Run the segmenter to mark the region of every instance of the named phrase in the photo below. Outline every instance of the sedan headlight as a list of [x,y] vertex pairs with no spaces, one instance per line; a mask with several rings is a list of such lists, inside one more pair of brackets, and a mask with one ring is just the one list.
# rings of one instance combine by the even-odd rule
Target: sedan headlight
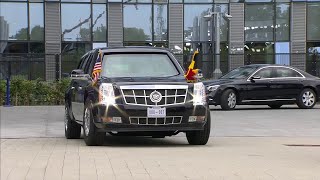
[[201,82],[197,83],[194,84],[193,97],[193,105],[205,105],[206,103],[206,98],[205,87],[203,83]]
[[113,85],[109,83],[102,83],[99,88],[99,103],[104,104],[108,106],[109,105],[115,104],[115,96],[114,92]]
[[220,86],[221,85],[211,85],[213,86],[208,86],[207,89],[208,91],[212,92],[217,90]]

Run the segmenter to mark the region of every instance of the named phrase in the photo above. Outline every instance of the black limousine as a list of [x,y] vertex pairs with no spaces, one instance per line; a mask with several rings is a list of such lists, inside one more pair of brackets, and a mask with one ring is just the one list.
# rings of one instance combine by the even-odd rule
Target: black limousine
[[87,145],[102,145],[107,131],[110,135],[150,136],[159,138],[162,137],[175,135],[181,132],[185,132],[189,144],[198,145],[205,145],[209,139],[210,131],[210,113],[207,102],[205,91],[205,87],[203,83],[187,83],[184,75],[184,71],[175,58],[170,52],[164,49],[148,47],[124,47],[120,48],[112,48],[96,49],[89,52],[83,56],[77,69],[71,72],[71,81],[70,86],[65,94],[65,134],[66,138],[80,138],[81,130],[83,126],[84,140]]
[[238,105],[267,105],[273,108],[279,108],[283,105],[288,104],[297,104],[299,108],[308,109],[313,108],[320,99],[320,79],[298,69],[289,66],[260,64],[254,64],[237,68],[231,71],[219,79],[215,80],[205,81],[204,84],[206,85],[210,105],[220,105],[222,109],[227,110],[234,109]]

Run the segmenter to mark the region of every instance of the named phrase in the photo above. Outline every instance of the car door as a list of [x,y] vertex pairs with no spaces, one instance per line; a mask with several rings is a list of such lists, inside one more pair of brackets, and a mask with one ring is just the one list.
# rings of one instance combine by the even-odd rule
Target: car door
[[[83,81],[81,77],[73,77],[72,80],[72,87],[71,85],[72,93],[72,110],[75,120],[82,121],[82,112],[81,107],[82,109],[81,100],[81,96],[80,98],[79,93],[81,94],[83,90]],[[87,62],[89,58],[89,54],[85,54],[81,59],[81,62],[79,66],[78,65],[78,69],[81,69],[84,73]]]
[[87,88],[90,85],[91,81],[89,77],[88,79],[89,74],[89,69],[90,65],[93,60],[94,53],[92,52],[90,52],[85,63],[83,67],[84,74],[88,76],[84,77],[78,79],[75,93],[75,100],[77,104],[77,115],[78,121],[83,121],[84,107],[85,96],[85,92]]
[[273,69],[275,73],[275,77],[271,80],[270,79],[271,88],[273,89],[274,93],[274,99],[287,100],[294,100],[299,94],[303,88],[303,82],[305,78],[303,75],[294,69],[289,67],[273,67]]
[[[246,98],[244,98],[243,102],[258,101],[264,101],[268,100],[272,98],[272,90],[270,86],[270,79],[272,78],[273,74],[273,69],[270,67],[266,67],[259,69],[257,72],[250,76],[248,80],[247,81],[246,94]],[[251,77],[255,77],[255,79],[250,79]]]

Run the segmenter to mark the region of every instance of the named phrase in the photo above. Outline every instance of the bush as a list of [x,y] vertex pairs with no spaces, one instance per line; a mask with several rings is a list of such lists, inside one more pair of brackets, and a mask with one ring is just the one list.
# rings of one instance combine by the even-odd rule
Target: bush
[[[64,94],[70,82],[70,79],[63,79],[59,81],[55,82],[47,82],[39,80],[26,80],[21,77],[14,77],[10,82],[11,104],[15,106],[24,105],[60,105],[64,104]],[[1,85],[0,92],[0,102],[4,103],[6,85],[4,81],[0,81]]]

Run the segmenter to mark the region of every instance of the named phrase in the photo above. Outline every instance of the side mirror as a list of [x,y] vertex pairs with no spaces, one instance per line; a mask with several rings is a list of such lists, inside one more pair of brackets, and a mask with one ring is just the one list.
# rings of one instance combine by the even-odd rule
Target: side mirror
[[72,71],[70,77],[73,79],[81,79],[90,80],[91,78],[92,77],[88,74],[85,74],[82,69],[76,69]]
[[257,80],[262,78],[259,76],[253,76],[249,79],[252,81]]

